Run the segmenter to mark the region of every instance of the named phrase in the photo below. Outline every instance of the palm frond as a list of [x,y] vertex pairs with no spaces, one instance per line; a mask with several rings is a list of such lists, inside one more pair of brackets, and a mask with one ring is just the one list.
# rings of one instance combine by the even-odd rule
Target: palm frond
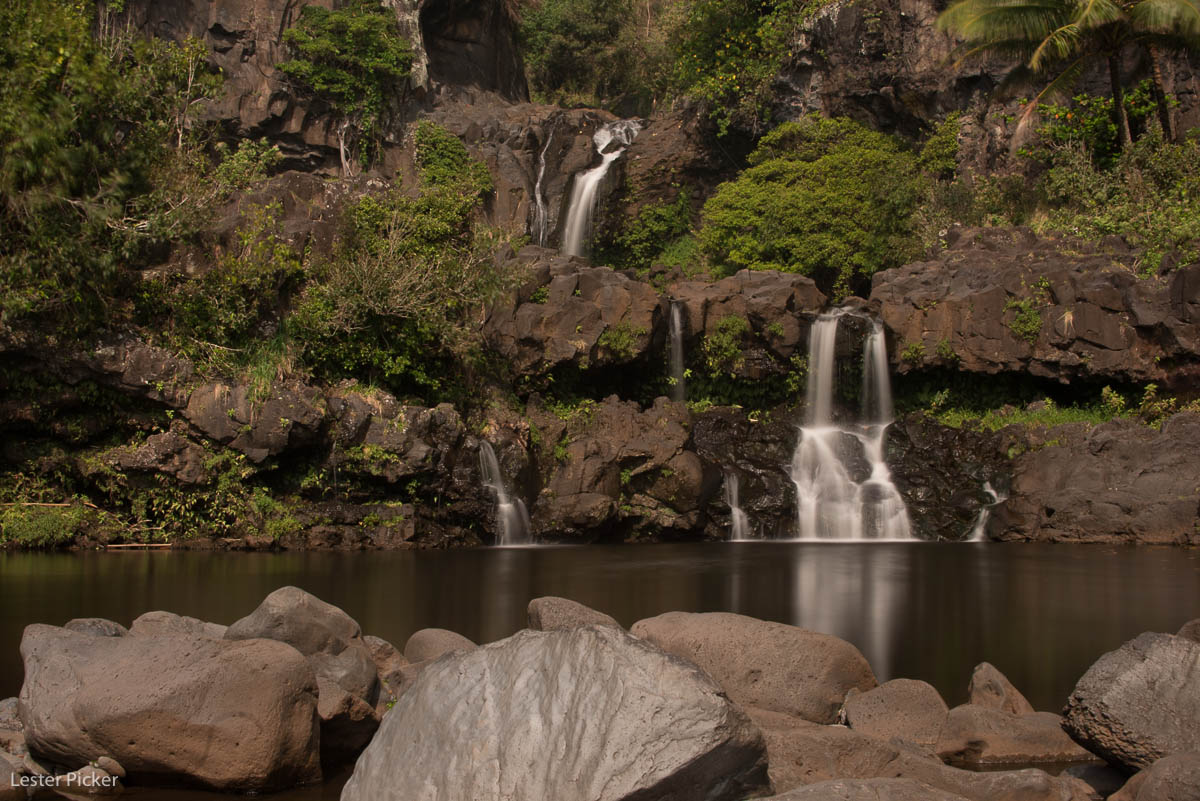
[[1041,71],[1054,61],[1069,58],[1077,52],[1083,40],[1083,32],[1077,23],[1073,22],[1059,28],[1052,32],[1039,43],[1029,58],[1028,65],[1036,71]]
[[1140,31],[1170,35],[1192,40],[1200,40],[1200,0],[1140,0],[1132,9],[1130,16],[1134,24]]
[[1078,6],[1072,20],[1082,28],[1096,28],[1120,20],[1124,15],[1122,7],[1113,0],[1083,0]]
[[937,25],[941,30],[947,31],[968,42],[983,42],[1017,39],[1041,41],[1047,35],[1071,20],[1072,3],[1068,0],[960,0],[938,16]]

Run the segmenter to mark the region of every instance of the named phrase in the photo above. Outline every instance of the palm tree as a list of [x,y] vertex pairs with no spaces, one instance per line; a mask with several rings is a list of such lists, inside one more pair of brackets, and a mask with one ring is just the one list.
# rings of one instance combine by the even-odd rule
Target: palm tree
[[1027,110],[1027,118],[1045,97],[1067,94],[1093,60],[1103,59],[1107,62],[1117,128],[1122,146],[1130,143],[1132,138],[1124,101],[1124,82],[1121,69],[1121,56],[1128,45],[1143,45],[1149,50],[1155,77],[1155,88],[1166,133],[1171,127],[1158,64],[1160,46],[1189,49],[1200,45],[1200,0],[959,0],[939,16],[937,26],[964,40],[958,51],[962,59],[983,53],[999,53],[1017,57],[1033,73],[1052,77]]

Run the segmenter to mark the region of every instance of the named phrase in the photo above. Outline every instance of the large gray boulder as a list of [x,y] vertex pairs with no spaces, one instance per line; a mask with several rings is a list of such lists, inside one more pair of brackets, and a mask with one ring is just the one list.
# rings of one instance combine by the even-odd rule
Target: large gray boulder
[[996,667],[985,661],[975,667],[968,688],[969,704],[1017,715],[1033,713],[1035,709],[1029,702]]
[[572,628],[583,625],[606,625],[620,627],[619,623],[612,617],[570,599],[549,596],[532,599],[527,608],[528,627],[533,630],[548,631]]
[[885,740],[896,737],[919,746],[931,748],[937,743],[949,711],[947,705],[935,688],[925,682],[909,679],[894,679],[864,693],[852,693],[843,704],[842,716],[848,726],[863,734]]
[[833,723],[849,689],[868,691],[878,684],[866,659],[853,645],[836,637],[791,626],[728,613],[694,613],[672,612],[636,622],[631,630],[634,635],[650,641],[667,652],[692,661],[714,678],[737,704],[786,713],[817,723]]
[[1200,751],[1200,643],[1168,634],[1144,633],[1114,651],[1104,654],[1080,679],[1067,702],[1064,727],[1073,738],[1090,751],[1131,773],[1147,767],[1157,760],[1175,753]]
[[920,782],[941,791],[976,801],[1096,801],[1096,796],[1085,783],[1069,777],[1055,777],[1036,769],[978,772],[948,766],[928,753],[895,740],[887,742],[841,726],[818,725],[775,712],[749,708],[750,717],[762,730],[767,742],[771,779],[778,793],[835,779],[903,778]]
[[1186,752],[1165,757],[1135,775],[1116,793],[1110,797],[1108,801],[1200,801],[1200,752]]
[[135,784],[193,784],[226,791],[276,790],[321,779],[316,681],[307,662],[293,647],[267,640],[233,642],[181,637],[99,637],[41,624],[27,627],[20,647],[26,676],[19,699],[19,710],[30,752],[38,758],[74,770],[105,755],[119,761]]
[[937,754],[945,761],[952,764],[978,765],[995,764],[1023,765],[1093,761],[1095,757],[1072,740],[1062,727],[1062,717],[1044,711],[1017,715],[968,704],[950,710],[935,747]]
[[967,801],[964,797],[939,790],[916,780],[897,778],[880,779],[837,779],[798,788],[772,798],[767,801]]
[[322,752],[326,763],[334,763],[355,755],[368,741],[378,727],[379,715],[375,709],[380,697],[380,684],[378,670],[370,647],[364,642],[360,625],[342,610],[296,587],[284,587],[269,594],[254,612],[231,625],[224,633],[225,640],[268,639],[286,643],[306,657],[318,681],[320,700],[318,708],[322,725]]
[[362,756],[342,794],[342,801],[640,801],[732,801],[769,793],[762,735],[705,674],[614,627],[591,626],[552,632],[523,631],[510,638],[468,652],[445,656],[426,668],[414,686],[401,697]]

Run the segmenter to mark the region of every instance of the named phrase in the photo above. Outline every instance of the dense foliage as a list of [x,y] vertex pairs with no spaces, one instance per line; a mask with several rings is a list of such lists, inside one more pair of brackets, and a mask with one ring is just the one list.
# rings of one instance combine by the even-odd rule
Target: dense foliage
[[765,136],[750,157],[750,166],[737,179],[721,186],[705,206],[698,235],[704,253],[717,273],[730,273],[743,268],[780,270],[813,276],[823,287],[844,295],[855,283],[881,269],[902,264],[918,252],[912,217],[925,192],[925,181],[914,154],[897,141],[848,120],[812,118],[779,126]]

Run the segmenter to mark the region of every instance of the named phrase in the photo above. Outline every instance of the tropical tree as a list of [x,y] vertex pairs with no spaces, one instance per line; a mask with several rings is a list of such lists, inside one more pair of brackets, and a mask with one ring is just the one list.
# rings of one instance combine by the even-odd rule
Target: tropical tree
[[1132,138],[1124,101],[1125,78],[1122,74],[1122,56],[1128,46],[1146,47],[1154,67],[1156,90],[1165,130],[1169,133],[1171,127],[1157,62],[1160,47],[1195,49],[1200,43],[1200,0],[958,0],[938,18],[938,27],[964,40],[957,54],[962,58],[987,53],[998,53],[1017,57],[1035,74],[1050,79],[1029,108],[1031,113],[1045,97],[1067,94],[1089,65],[1100,59],[1106,62],[1110,79],[1115,119],[1122,144],[1127,145]]

